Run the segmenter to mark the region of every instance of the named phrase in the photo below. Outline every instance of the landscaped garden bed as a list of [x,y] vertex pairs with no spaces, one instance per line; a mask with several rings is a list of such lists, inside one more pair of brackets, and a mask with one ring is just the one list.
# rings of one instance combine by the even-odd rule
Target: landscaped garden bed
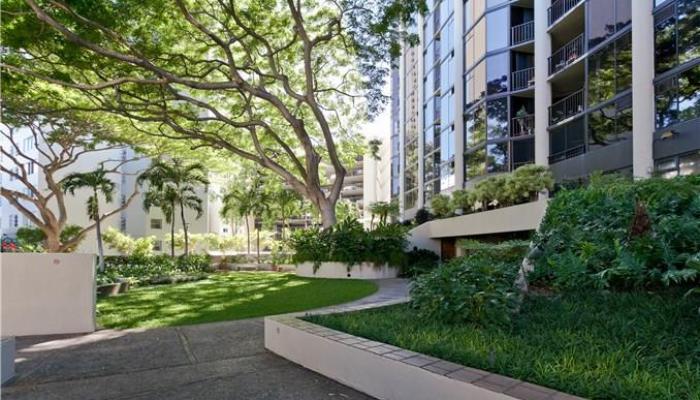
[[135,288],[124,294],[99,300],[97,304],[98,322],[104,328],[124,328],[184,325],[249,318],[307,310],[348,302],[370,295],[377,290],[376,284],[368,281],[300,278],[295,275],[263,272],[231,272],[213,274],[201,281],[172,285],[161,285]]

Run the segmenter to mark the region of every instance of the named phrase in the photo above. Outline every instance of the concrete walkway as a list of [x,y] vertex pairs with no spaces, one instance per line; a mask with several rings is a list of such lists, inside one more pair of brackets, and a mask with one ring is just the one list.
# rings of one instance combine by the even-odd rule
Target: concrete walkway
[[[114,330],[103,330],[90,334],[17,338],[16,381],[1,390],[3,399],[76,399],[115,400],[146,399],[191,400],[244,399],[248,400],[275,399],[367,399],[371,398],[266,351],[263,344],[263,319],[251,319],[169,328]],[[363,308],[378,304],[405,301],[408,293],[408,284],[404,279],[377,281],[381,289],[372,296],[340,307],[332,307],[321,311]]]

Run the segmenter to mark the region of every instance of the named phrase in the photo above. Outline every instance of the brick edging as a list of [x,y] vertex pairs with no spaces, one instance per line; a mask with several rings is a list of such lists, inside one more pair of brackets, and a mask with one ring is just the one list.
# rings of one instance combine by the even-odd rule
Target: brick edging
[[[551,389],[494,373],[468,367],[391,345],[356,336],[299,319],[300,314],[288,314],[276,316],[267,317],[265,323],[272,321],[292,329],[312,335],[320,340],[331,341],[337,344],[361,351],[419,369],[428,374],[435,374],[466,385],[472,385],[498,394],[505,399],[530,400],[583,400],[581,398]],[[351,311],[348,309],[340,310],[324,310],[323,314],[335,311]],[[324,371],[308,366],[323,375]],[[373,308],[368,304],[361,307],[361,309]],[[266,348],[269,340],[266,336]],[[352,386],[351,382],[342,382]],[[361,387],[354,388],[363,391]],[[286,355],[276,351],[279,355]]]

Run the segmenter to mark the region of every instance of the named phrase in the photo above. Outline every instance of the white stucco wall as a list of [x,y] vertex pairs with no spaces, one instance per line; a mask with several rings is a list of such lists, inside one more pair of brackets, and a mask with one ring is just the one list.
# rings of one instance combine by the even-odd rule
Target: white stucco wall
[[91,332],[95,330],[95,256],[91,254],[13,253],[1,253],[0,258],[0,305],[1,313],[0,336],[40,335]]

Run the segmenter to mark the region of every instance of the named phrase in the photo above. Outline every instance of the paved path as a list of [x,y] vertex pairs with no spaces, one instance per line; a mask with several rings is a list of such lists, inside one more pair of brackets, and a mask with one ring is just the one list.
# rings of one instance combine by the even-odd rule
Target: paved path
[[[248,400],[325,399],[367,399],[371,398],[266,351],[263,344],[263,319],[251,319],[169,328],[114,330],[103,330],[90,334],[17,338],[16,378],[13,384],[2,388],[2,399],[60,399],[131,400],[142,399],[193,400],[244,399]],[[343,309],[368,307],[374,304],[406,300],[408,286],[406,280],[379,280],[380,290],[367,298],[345,305]]]

